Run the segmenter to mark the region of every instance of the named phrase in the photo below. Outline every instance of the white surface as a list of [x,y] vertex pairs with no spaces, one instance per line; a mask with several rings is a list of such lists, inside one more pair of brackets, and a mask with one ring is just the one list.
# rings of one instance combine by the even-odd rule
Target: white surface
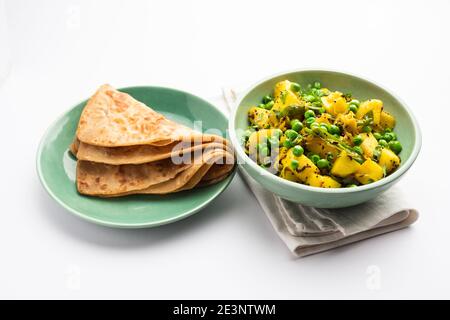
[[[448,227],[450,223],[448,141],[449,132],[450,36],[450,1],[379,1],[371,3],[360,1],[296,1],[259,4],[236,1],[148,2],[136,1],[14,1],[6,2],[13,57],[13,72],[0,90],[1,179],[0,298],[450,298],[450,257]],[[40,185],[35,170],[35,151],[44,130],[60,114],[92,93],[98,85],[108,82],[117,87],[141,84],[170,86],[186,90],[207,98],[220,95],[220,86],[240,84],[246,86],[274,72],[310,66],[348,70],[368,77],[391,88],[412,107],[423,129],[423,148],[418,160],[400,184],[408,192],[411,205],[421,212],[420,220],[411,228],[300,260],[293,260],[253,198],[239,178],[210,206],[199,214],[176,224],[149,230],[116,230],[92,225],[69,214],[52,201]]]

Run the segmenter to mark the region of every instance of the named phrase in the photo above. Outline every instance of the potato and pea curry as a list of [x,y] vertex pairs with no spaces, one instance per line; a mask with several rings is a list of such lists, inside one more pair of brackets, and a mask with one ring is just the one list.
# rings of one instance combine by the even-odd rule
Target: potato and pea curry
[[316,82],[303,88],[297,83],[285,80],[276,84],[272,94],[264,96],[258,106],[251,107],[248,113],[249,126],[242,137],[246,153],[263,168],[285,179],[311,186],[327,188],[353,187],[368,184],[381,179],[395,171],[401,163],[399,155],[402,150],[402,146],[394,132],[395,118],[383,109],[383,101],[376,99],[371,99],[361,102],[353,97],[350,93],[345,94],[322,87],[321,83]]

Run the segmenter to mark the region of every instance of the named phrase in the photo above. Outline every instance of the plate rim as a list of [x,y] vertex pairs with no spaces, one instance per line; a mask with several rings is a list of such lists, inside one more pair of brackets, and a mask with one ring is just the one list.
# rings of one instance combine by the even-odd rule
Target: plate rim
[[[43,152],[43,148],[46,142],[48,137],[55,125],[59,123],[67,114],[81,104],[88,101],[89,98],[77,103],[70,108],[61,113],[46,129],[39,142],[36,155],[36,169],[39,180],[41,184],[52,199],[56,201],[59,205],[72,214],[86,221],[99,225],[116,228],[130,229],[147,228],[155,227],[168,224],[182,220],[196,213],[208,205],[220,195],[230,184],[236,174],[237,166],[235,166],[230,174],[222,181],[223,185],[205,201],[195,207],[183,212],[182,214],[169,218],[153,222],[125,223],[112,222],[102,219],[91,217],[75,209],[68,205],[57,196],[53,192],[48,185],[43,172],[41,161]],[[175,91],[195,98],[200,100],[219,112],[227,122],[225,130],[228,130],[228,119],[225,113],[209,101],[191,93],[178,89],[170,87],[158,86],[139,85],[137,86],[130,86],[117,88],[118,91],[130,89],[161,89]]]

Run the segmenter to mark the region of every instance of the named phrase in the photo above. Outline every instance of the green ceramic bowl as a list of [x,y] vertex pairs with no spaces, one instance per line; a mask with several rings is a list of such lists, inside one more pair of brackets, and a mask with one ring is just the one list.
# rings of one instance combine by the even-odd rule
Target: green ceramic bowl
[[[360,77],[341,72],[322,70],[299,70],[276,75],[259,82],[253,86],[244,94],[231,114],[229,124],[230,138],[235,147],[240,167],[265,188],[285,199],[305,205],[323,208],[335,208],[351,206],[370,200],[393,186],[411,166],[415,160],[421,147],[421,134],[417,122],[410,109],[398,98],[386,89]],[[339,188],[327,189],[308,186],[286,180],[269,173],[260,167],[246,155],[240,143],[243,132],[248,127],[247,114],[250,107],[259,104],[262,97],[272,91],[276,83],[286,79],[296,82],[303,86],[318,80],[326,87],[343,92],[350,92],[361,100],[372,98],[378,98],[384,102],[385,110],[394,115],[397,121],[395,130],[403,146],[403,150],[400,155],[402,160],[401,166],[392,174],[376,182],[354,188]]]
[[[105,199],[80,195],[75,187],[76,161],[67,149],[73,139],[81,112],[87,101],[83,101],[60,117],[47,131],[42,139],[37,155],[37,169],[39,177],[44,187],[53,199],[70,212],[91,222],[112,227],[135,228],[151,227],[173,222],[189,216],[203,208],[221,193],[229,184],[233,177],[234,173],[219,183],[210,186],[168,195],[134,195],[123,197]],[[138,100],[143,102],[169,118],[192,128],[195,121],[202,121],[202,131],[216,129],[225,136],[227,125],[227,119],[219,110],[209,103],[188,93],[172,89],[159,87],[131,87],[118,90],[128,93]]]

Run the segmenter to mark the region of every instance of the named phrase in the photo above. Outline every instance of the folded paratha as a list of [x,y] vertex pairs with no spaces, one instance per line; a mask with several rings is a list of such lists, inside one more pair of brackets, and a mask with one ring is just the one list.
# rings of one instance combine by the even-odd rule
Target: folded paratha
[[172,179],[180,172],[191,166],[190,164],[176,165],[168,161],[163,160],[144,164],[135,165],[131,164],[121,165],[111,165],[86,161],[78,161],[77,166],[77,188],[80,193],[88,195],[105,196],[110,196],[122,193],[128,193],[144,189],[156,184]]
[[132,194],[166,194],[190,189],[215,183],[227,177],[233,169],[235,160],[233,151],[229,142],[221,136],[209,134],[203,134],[170,120],[127,94],[116,90],[108,85],[102,85],[87,103],[81,115],[75,138],[70,147],[71,152],[77,157],[77,187],[79,192],[86,195],[105,197],[114,197]]
[[128,94],[116,90],[109,85],[103,85],[98,90],[88,101],[80,117],[76,135],[80,141],[91,145],[109,147],[144,145],[148,144],[157,146],[161,146],[169,144],[175,141],[201,141],[206,139],[202,134],[180,124],[173,122],[144,104],[136,100]]
[[166,159],[150,163],[134,165],[133,164],[119,165],[109,165],[86,161],[79,161],[77,168],[77,186],[80,193],[104,197],[111,197],[122,196],[132,194],[166,194],[194,188],[201,181],[210,182],[220,177],[225,177],[230,173],[234,166],[234,159],[232,154],[225,150],[221,149],[212,149],[201,154],[190,163],[175,165],[170,159]]
[[183,157],[187,154],[202,152],[206,149],[211,148],[227,149],[229,152],[233,152],[231,148],[227,143],[217,142],[193,143],[186,141],[176,142],[160,147],[152,145],[143,145],[124,147],[102,147],[90,145],[76,140],[71,146],[71,151],[79,160],[118,165],[123,164],[138,164],[156,161],[168,158],[173,158],[175,162],[179,157]]

